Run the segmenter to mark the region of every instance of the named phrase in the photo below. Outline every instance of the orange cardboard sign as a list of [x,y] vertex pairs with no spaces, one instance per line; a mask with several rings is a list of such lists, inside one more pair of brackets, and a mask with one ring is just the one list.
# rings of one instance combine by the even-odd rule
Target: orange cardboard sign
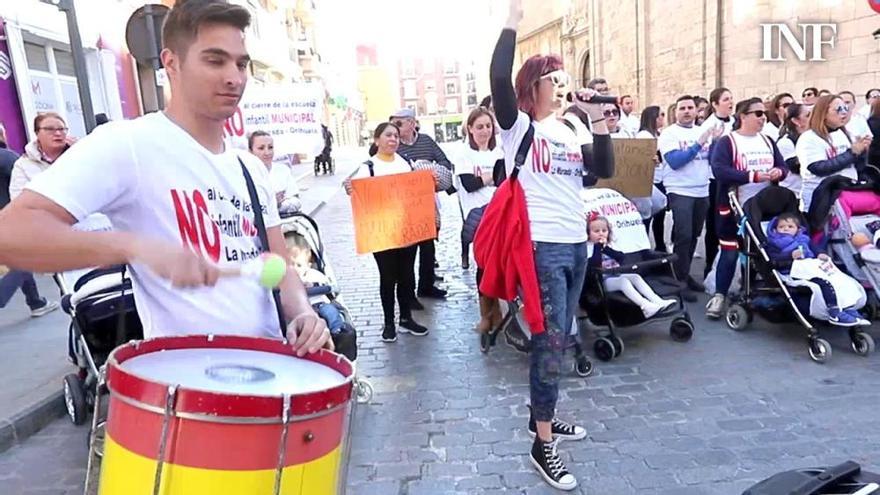
[[364,254],[413,245],[422,241],[435,238],[437,234],[435,204],[435,180],[431,171],[417,171],[406,173],[352,180],[351,202],[354,222],[357,254]]

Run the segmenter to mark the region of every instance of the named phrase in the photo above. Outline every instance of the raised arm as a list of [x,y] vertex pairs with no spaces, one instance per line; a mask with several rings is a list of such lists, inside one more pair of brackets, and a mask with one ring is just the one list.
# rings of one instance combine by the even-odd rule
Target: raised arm
[[511,79],[515,55],[516,37],[516,30],[522,17],[521,6],[516,2],[511,2],[510,14],[504,28],[501,33],[495,47],[490,66],[490,82],[493,104],[497,121],[501,128],[507,130],[513,126],[517,118],[518,110],[515,91]]

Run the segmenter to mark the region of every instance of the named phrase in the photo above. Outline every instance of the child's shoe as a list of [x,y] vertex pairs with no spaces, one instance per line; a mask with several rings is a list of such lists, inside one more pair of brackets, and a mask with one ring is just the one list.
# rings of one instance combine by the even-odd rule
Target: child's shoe
[[842,311],[838,308],[828,308],[829,316],[830,316],[829,321],[831,324],[844,327],[852,327],[858,325],[858,321],[852,314]]

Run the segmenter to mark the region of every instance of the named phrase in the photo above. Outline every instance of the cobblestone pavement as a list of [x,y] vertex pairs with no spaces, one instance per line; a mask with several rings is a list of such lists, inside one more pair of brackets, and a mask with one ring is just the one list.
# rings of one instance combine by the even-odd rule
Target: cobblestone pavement
[[[827,365],[817,365],[808,358],[802,331],[793,326],[770,325],[757,318],[749,331],[738,333],[702,318],[702,300],[691,307],[697,328],[692,342],[673,343],[664,324],[622,331],[627,351],[613,362],[597,364],[595,375],[584,380],[569,372],[561,384],[560,416],[582,423],[590,434],[584,441],[563,443],[560,450],[582,485],[575,494],[738,494],[755,482],[780,470],[856,460],[870,469],[880,469],[880,434],[876,429],[880,357],[860,358],[849,351],[845,332],[824,331],[836,351]],[[451,295],[446,302],[425,302],[429,309],[416,315],[433,330],[423,339],[404,334],[394,345],[380,342],[381,311],[378,301],[378,276],[371,256],[355,257],[349,205],[340,193],[318,214],[329,258],[341,280],[344,298],[361,333],[359,368],[376,390],[371,404],[359,406],[354,428],[348,493],[360,495],[537,494],[554,492],[534,472],[527,457],[531,442],[526,433],[527,359],[501,343],[486,356],[480,353],[472,326],[476,318],[473,271],[461,271],[456,198],[443,196],[445,225],[439,251],[441,271]],[[84,432],[60,420],[22,445],[0,456],[0,494],[76,494],[85,464]]]

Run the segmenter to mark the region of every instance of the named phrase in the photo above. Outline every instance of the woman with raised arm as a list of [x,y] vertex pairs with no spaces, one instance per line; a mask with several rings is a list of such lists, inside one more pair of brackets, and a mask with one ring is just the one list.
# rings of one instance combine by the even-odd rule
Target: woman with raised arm
[[577,486],[577,480],[567,469],[556,450],[559,438],[582,439],[587,435],[585,430],[556,419],[555,414],[563,352],[574,321],[574,313],[584,282],[587,258],[586,216],[580,193],[585,184],[592,184],[596,177],[610,177],[613,173],[613,152],[601,106],[580,101],[590,99],[595,93],[587,88],[578,91],[577,105],[591,118],[592,144],[565,125],[557,116],[567,91],[568,75],[564,72],[561,59],[555,55],[537,55],[527,59],[517,73],[514,86],[511,80],[516,44],[516,29],[522,17],[521,0],[510,0],[510,17],[496,44],[490,69],[492,96],[504,152],[507,174],[511,175],[522,141],[533,127],[533,137],[517,179],[525,195],[528,222],[536,271],[544,323],[533,329],[530,362],[531,415],[528,426],[529,432],[535,438],[530,457],[533,464],[548,483],[557,489],[572,490]]

